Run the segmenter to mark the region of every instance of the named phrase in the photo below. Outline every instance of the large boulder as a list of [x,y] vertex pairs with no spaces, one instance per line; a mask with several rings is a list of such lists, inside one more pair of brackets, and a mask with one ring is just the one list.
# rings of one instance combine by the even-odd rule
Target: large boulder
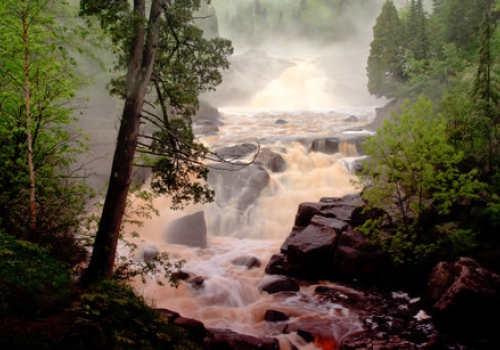
[[262,148],[259,153],[255,162],[258,164],[261,164],[272,172],[276,173],[280,173],[286,170],[287,166],[286,161],[281,154],[275,152],[268,148]]
[[207,228],[203,211],[200,211],[193,214],[185,216],[173,221],[166,229],[166,241],[167,243],[183,245],[194,247],[207,248]]
[[478,332],[497,331],[496,323],[490,321],[497,318],[500,313],[500,275],[484,268],[471,258],[461,258],[455,262],[442,262],[436,265],[429,276],[425,296],[425,300],[429,303],[432,314],[444,325],[453,329],[471,332]]
[[325,197],[318,202],[310,202],[300,204],[296,215],[293,229],[282,245],[279,253],[272,256],[265,270],[269,274],[281,274],[313,280],[318,279],[333,279],[346,281],[369,282],[375,281],[384,283],[393,279],[396,269],[389,256],[378,247],[368,243],[365,236],[354,228],[352,224],[362,222],[361,208],[364,204],[358,193],[338,198]]
[[[208,181],[211,187],[215,190],[216,194],[215,203],[222,207],[231,207],[239,211],[243,212],[256,201],[261,191],[266,187],[270,180],[270,176],[262,165],[254,164],[244,165],[246,164],[223,163],[216,166],[211,166],[208,177]],[[234,155],[240,154],[236,150]]]

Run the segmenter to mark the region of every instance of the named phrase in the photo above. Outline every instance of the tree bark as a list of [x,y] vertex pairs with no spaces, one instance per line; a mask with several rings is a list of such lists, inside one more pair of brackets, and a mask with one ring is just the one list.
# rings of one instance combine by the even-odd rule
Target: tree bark
[[141,116],[148,85],[151,79],[159,37],[162,7],[166,0],[153,0],[148,20],[145,14],[145,0],[134,0],[134,15],[145,21],[135,20],[135,36],[131,45],[127,69],[126,98],[121,118],[116,147],[113,159],[109,183],[100,221],[93,248],[91,260],[81,279],[84,284],[89,284],[101,278],[112,276],[116,256],[116,252],[123,216],[126,209],[128,192],[133,172],[134,158],[138,141]]
[[29,53],[30,55],[29,40],[28,15],[25,0],[21,0],[22,9],[21,10],[21,18],[23,29],[23,43],[24,53],[23,62],[25,103],[26,119],[27,146],[28,154],[28,165],[30,181],[30,187],[29,191],[30,195],[30,227],[32,236],[36,233],[37,224],[36,201],[35,172],[33,162],[33,144],[31,132],[31,111],[30,88],[29,65]]

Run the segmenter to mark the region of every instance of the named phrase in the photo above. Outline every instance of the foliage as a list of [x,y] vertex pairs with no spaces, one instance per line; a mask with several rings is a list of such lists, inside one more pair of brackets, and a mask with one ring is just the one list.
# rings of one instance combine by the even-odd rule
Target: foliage
[[406,79],[404,73],[402,62],[403,58],[402,44],[403,40],[401,22],[396,8],[394,4],[391,0],[387,0],[384,4],[373,29],[373,40],[370,45],[370,52],[367,63],[368,89],[371,94],[380,97],[384,96],[391,97],[399,87]]
[[[51,13],[52,0],[22,2],[9,0],[0,3],[0,15],[2,19],[0,26],[0,128],[0,161],[3,166],[0,178],[0,209],[2,216],[0,227],[17,236],[44,243],[60,253],[64,259],[71,259],[72,248],[66,254],[59,244],[70,243],[78,227],[87,200],[94,194],[77,175],[76,156],[85,150],[85,136],[73,128],[75,120],[69,101],[74,97],[81,80],[73,74],[74,62],[67,52],[65,38],[72,38],[68,28],[59,25]],[[22,38],[22,19],[20,15],[22,6],[26,6],[29,23],[28,37],[29,43],[29,54],[28,79],[30,83],[29,114],[30,122],[27,124],[26,107],[25,80],[23,67],[24,53]],[[29,202],[30,179],[28,165],[28,124],[32,138],[31,142],[33,165],[36,176],[37,233],[31,232]]]
[[485,187],[476,180],[477,170],[462,172],[458,167],[464,157],[463,153],[456,151],[447,141],[446,125],[442,115],[435,116],[432,107],[432,103],[421,96],[418,101],[412,105],[407,101],[399,115],[394,113],[377,132],[376,136],[368,137],[363,147],[369,158],[365,161],[363,177],[366,185],[362,195],[369,208],[382,209],[396,228],[390,231],[382,229],[383,219],[371,220],[363,225],[362,230],[376,242],[382,244],[392,255],[395,261],[400,263],[414,260],[422,260],[442,247],[445,241],[451,244],[463,243],[470,240],[466,231],[461,235],[455,230],[446,230],[438,229],[440,222],[458,205],[467,205],[469,201],[478,197],[478,192]]
[[168,323],[159,312],[147,305],[143,299],[138,296],[128,287],[116,281],[108,280],[95,285],[92,290],[83,295],[78,308],[75,312],[79,328],[86,329],[92,328],[99,330],[98,334],[94,334],[94,341],[102,348],[125,349],[129,348],[140,349],[200,349],[199,345],[195,343],[196,337],[177,327]]
[[70,298],[71,281],[69,269],[60,262],[49,256],[48,250],[29,242],[16,239],[10,235],[0,232],[0,315],[9,314],[16,314],[22,316],[41,316],[55,308],[68,306]]

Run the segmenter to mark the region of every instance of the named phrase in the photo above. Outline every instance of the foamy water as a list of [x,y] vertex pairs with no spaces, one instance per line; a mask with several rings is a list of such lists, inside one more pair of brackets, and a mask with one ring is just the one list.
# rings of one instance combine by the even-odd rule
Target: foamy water
[[[265,312],[270,309],[281,311],[288,315],[291,323],[309,319],[331,327],[332,337],[338,340],[361,327],[357,317],[336,304],[319,302],[314,295],[314,285],[302,285],[299,293],[269,295],[259,290],[259,285],[267,278],[264,269],[271,256],[279,252],[281,244],[291,230],[298,205],[304,202],[318,201],[321,197],[335,197],[359,191],[352,183],[355,178],[346,167],[345,158],[356,156],[356,150],[345,146],[344,153],[330,155],[309,151],[310,139],[336,135],[348,129],[360,129],[374,118],[375,105],[351,107],[342,106],[341,96],[332,95],[336,82],[322,77],[317,69],[309,62],[298,62],[256,95],[247,106],[220,108],[223,123],[217,136],[200,137],[200,141],[213,148],[252,142],[268,147],[286,160],[287,168],[282,174],[269,172],[270,181],[256,201],[243,214],[229,207],[222,208],[213,203],[205,206],[190,206],[182,212],[174,212],[168,209],[168,198],[157,199],[156,207],[160,210],[160,216],[149,221],[140,231],[143,246],[152,245],[169,252],[172,259],[186,259],[184,271],[194,276],[200,276],[204,280],[202,288],[196,288],[188,282],[182,282],[178,288],[157,285],[153,276],[146,284],[136,281],[136,290],[156,307],[170,309],[184,316],[202,321],[207,327],[228,328],[234,331],[259,337],[272,336],[279,338],[282,349],[290,349],[292,344],[300,349],[317,349],[314,345],[305,343],[297,334],[282,335],[280,326],[263,320]],[[203,249],[165,243],[165,230],[171,220],[199,210],[204,210],[208,231],[208,247]],[[243,257],[256,257],[261,263],[261,267],[249,269],[233,264],[234,260]],[[354,115],[359,121],[347,124],[344,119]]]

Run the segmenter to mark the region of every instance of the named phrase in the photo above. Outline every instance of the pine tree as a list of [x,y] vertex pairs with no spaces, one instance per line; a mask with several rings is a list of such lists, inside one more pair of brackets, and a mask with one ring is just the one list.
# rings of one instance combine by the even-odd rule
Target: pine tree
[[370,52],[367,65],[368,83],[368,89],[371,94],[380,97],[385,96],[391,98],[397,89],[398,83],[404,82],[405,78],[402,65],[402,46],[403,42],[402,32],[402,28],[398,12],[394,4],[391,0],[386,0],[373,28],[373,40],[370,46]]

